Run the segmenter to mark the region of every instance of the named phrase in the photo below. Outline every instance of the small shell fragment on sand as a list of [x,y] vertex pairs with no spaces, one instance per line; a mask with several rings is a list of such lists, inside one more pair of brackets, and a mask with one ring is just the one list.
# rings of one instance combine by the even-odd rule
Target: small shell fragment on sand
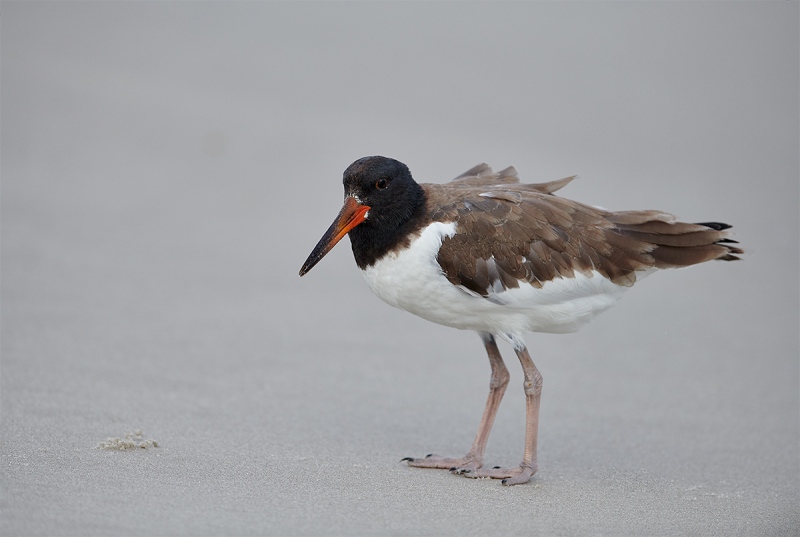
[[97,444],[96,449],[123,451],[138,449],[145,449],[159,447],[158,442],[151,439],[145,439],[142,430],[137,430],[125,434],[123,438],[116,437],[112,438],[110,437],[103,441]]

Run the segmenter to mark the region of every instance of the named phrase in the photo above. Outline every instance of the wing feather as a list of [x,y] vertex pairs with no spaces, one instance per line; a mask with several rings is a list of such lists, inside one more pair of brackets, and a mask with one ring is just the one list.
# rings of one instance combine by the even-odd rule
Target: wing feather
[[686,266],[712,259],[731,260],[743,252],[727,236],[727,225],[713,222],[701,224],[680,223],[673,215],[660,211],[632,211],[612,212],[552,195],[575,177],[539,184],[520,184],[516,171],[512,166],[495,174],[487,164],[479,164],[445,185],[425,185],[431,219],[457,223],[455,235],[444,239],[437,256],[437,261],[448,280],[471,294],[476,294],[497,302],[503,302],[502,293],[526,283],[538,289],[555,278],[571,278],[577,271],[588,276],[594,271],[623,287],[635,283],[637,273],[650,269]]

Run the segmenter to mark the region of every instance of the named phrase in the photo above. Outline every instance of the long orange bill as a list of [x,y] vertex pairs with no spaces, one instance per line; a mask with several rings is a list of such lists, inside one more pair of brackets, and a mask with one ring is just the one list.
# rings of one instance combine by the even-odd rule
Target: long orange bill
[[315,247],[301,268],[299,275],[302,276],[312,269],[348,232],[363,222],[370,207],[359,203],[352,196],[348,196],[339,214],[332,224]]

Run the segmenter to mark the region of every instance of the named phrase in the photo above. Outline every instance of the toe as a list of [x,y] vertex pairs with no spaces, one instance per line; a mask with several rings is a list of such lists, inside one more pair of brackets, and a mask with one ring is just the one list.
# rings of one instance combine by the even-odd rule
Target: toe
[[504,485],[509,486],[527,483],[531,480],[532,476],[536,473],[536,469],[529,466],[521,466],[518,473],[511,477],[502,480],[501,484]]

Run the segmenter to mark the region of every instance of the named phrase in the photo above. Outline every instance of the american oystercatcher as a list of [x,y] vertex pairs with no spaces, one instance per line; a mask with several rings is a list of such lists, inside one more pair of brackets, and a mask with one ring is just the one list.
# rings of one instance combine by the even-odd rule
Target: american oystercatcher
[[[521,184],[513,166],[496,173],[486,164],[479,164],[447,184],[417,184],[405,164],[386,157],[375,156],[358,159],[344,171],[345,205],[301,268],[300,275],[306,274],[348,233],[355,260],[371,290],[386,303],[442,325],[479,332],[491,365],[490,391],[473,446],[463,458],[449,458],[431,454],[422,458],[404,458],[410,466],[447,469],[466,476],[497,478],[507,485],[526,483],[537,470],[537,436],[542,377],[530,357],[522,336],[527,332],[571,333],[611,306],[638,280],[657,269],[683,267],[711,260],[735,260],[743,253],[727,235],[728,224],[713,222],[691,224],[679,222],[670,214],[654,210],[611,212],[553,195],[575,177],[539,184]],[[524,456],[518,467],[482,469],[485,448],[495,416],[510,377],[497,346],[496,337],[510,342],[522,365],[526,398],[526,428]]]

